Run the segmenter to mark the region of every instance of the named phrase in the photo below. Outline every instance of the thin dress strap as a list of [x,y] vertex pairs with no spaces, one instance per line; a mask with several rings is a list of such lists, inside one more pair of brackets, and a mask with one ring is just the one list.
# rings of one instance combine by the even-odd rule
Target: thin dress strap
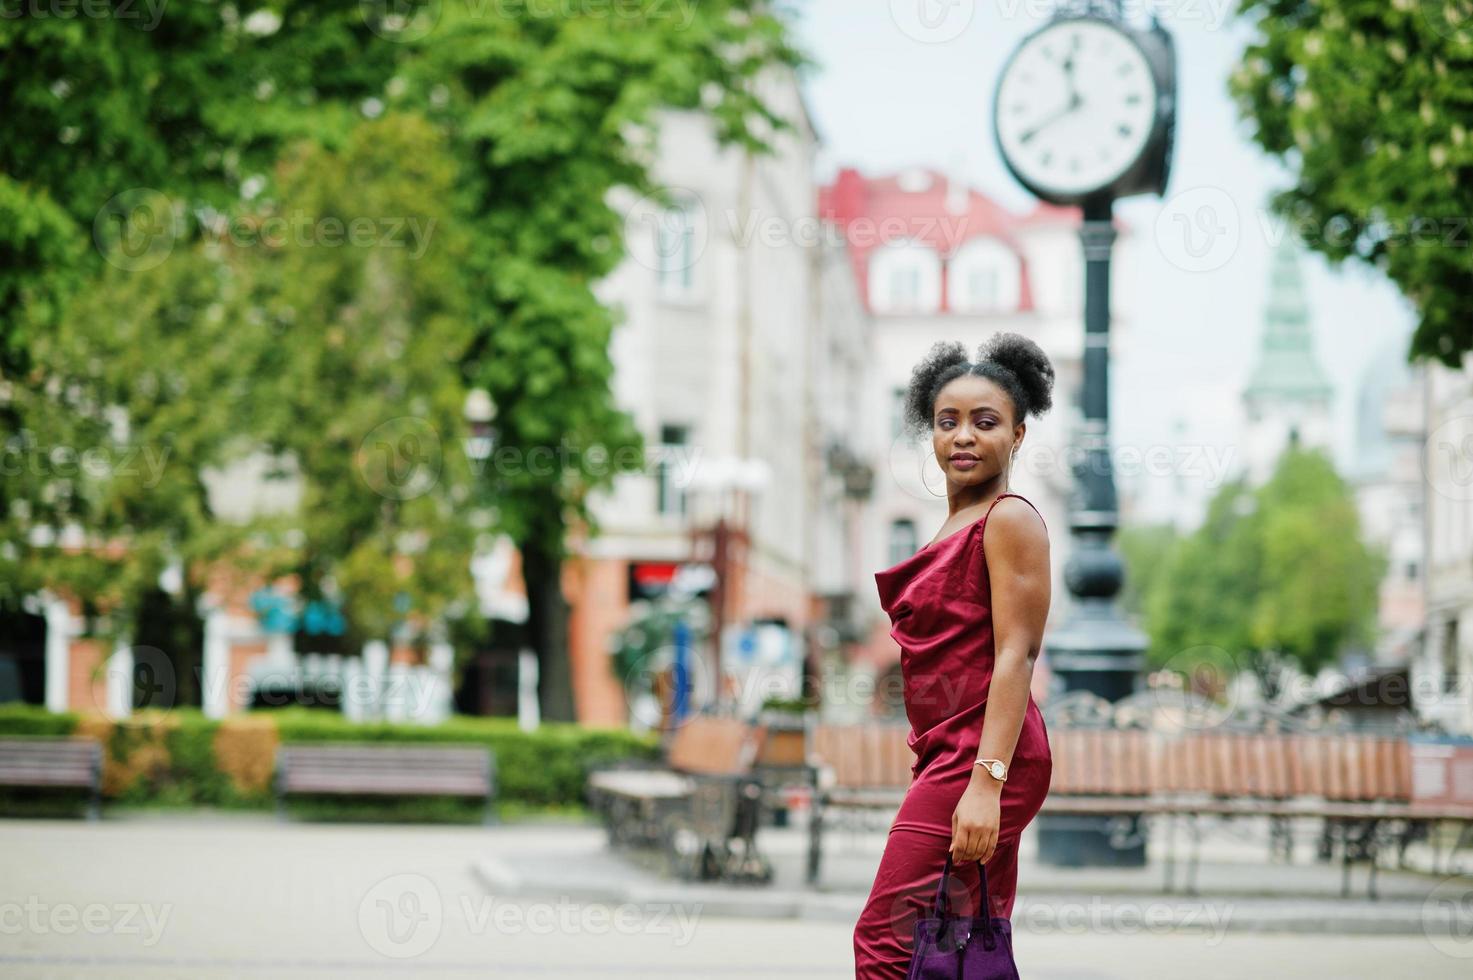
[[1017,497],[1024,500],[1037,513],[1047,529],[1047,524],[1038,508],[1030,501],[1025,497],[1020,494],[1010,491],[1006,491],[999,494],[989,506],[987,516],[990,516],[992,508],[996,506],[997,502],[1004,497],[1010,496]]

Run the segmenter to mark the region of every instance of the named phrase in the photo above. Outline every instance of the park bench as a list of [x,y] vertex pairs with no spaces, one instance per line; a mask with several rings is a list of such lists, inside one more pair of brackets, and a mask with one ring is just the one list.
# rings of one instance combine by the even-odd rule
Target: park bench
[[823,835],[840,816],[851,813],[861,818],[867,813],[893,814],[898,808],[911,782],[914,756],[907,742],[909,726],[890,722],[878,722],[870,724],[811,724],[808,731],[808,756],[815,775],[810,811],[807,880],[810,886],[818,881],[822,857]]
[[695,715],[678,724],[667,742],[663,766],[632,759],[590,771],[586,791],[591,806],[604,817],[611,846],[634,849],[654,849],[663,855],[667,870],[685,879],[771,880],[771,863],[757,851],[756,836],[762,813],[763,786],[753,767],[765,737],[765,727],[729,717]]
[[1369,863],[1368,894],[1373,899],[1380,849],[1398,843],[1401,851],[1432,822],[1451,821],[1464,825],[1453,854],[1464,844],[1473,821],[1473,805],[1413,801],[1411,749],[1405,736],[1339,732],[1167,732],[1148,730],[1071,729],[1055,725],[1049,730],[1054,769],[1043,813],[1122,818],[1161,816],[1167,823],[1166,888],[1173,888],[1176,822],[1185,821],[1194,842],[1184,878],[1187,890],[1194,893],[1200,861],[1201,818],[1265,817],[1269,819],[1271,848],[1292,862],[1291,821],[1302,818],[1322,819],[1327,845],[1338,843],[1342,858],[1342,895],[1349,895],[1351,865],[1361,860]]
[[0,739],[0,786],[23,788],[77,788],[90,790],[87,814],[88,820],[97,820],[100,814],[102,747],[98,741],[85,738],[37,736]]
[[449,796],[485,799],[484,823],[494,823],[495,757],[489,746],[468,744],[439,744],[305,743],[282,745],[277,752],[275,782],[278,815],[285,819],[285,798],[291,794],[367,795],[384,796]]
[[[1378,855],[1387,845],[1399,845],[1403,856],[1408,842],[1443,820],[1462,825],[1450,856],[1473,837],[1473,804],[1413,799],[1411,749],[1405,735],[1377,735],[1339,731],[1284,731],[1261,711],[1252,717],[1221,719],[1200,730],[1154,719],[1149,710],[1158,695],[1133,697],[1115,705],[1076,692],[1048,721],[1053,770],[1042,813],[1088,818],[1091,827],[1103,816],[1112,838],[1127,846],[1139,818],[1160,818],[1166,822],[1166,891],[1174,890],[1177,824],[1184,821],[1193,841],[1184,876],[1186,891],[1195,891],[1204,819],[1268,817],[1271,850],[1292,861],[1291,821],[1305,817],[1323,821],[1325,843],[1339,846],[1342,857],[1342,895],[1348,895],[1350,867],[1359,861],[1369,862],[1368,894],[1374,898]],[[844,811],[877,812],[892,820],[912,779],[906,724],[878,722],[855,725],[816,724],[809,734],[810,759],[817,772],[810,826],[808,882],[815,885],[820,874],[823,835]]]

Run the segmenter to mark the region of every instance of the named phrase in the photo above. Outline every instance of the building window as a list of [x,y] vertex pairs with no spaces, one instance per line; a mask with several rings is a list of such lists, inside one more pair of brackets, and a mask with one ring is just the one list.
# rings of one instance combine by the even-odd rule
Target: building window
[[979,313],[994,312],[1004,313],[1016,310],[1021,300],[1021,262],[1013,249],[999,239],[984,236],[972,239],[963,245],[951,259],[949,265],[949,306],[956,312]]
[[916,267],[909,265],[900,265],[889,270],[889,302],[892,307],[902,309],[917,309],[920,297],[920,272]]
[[971,303],[982,308],[996,308],[999,300],[999,292],[998,269],[991,267],[980,267],[967,270],[966,282]]
[[663,210],[658,216],[656,234],[657,285],[662,298],[687,299],[694,293],[694,267],[698,258],[697,202],[683,196],[675,206]]
[[940,306],[941,261],[934,249],[922,243],[908,240],[887,244],[877,249],[870,259],[870,305],[876,312],[889,313],[935,312]]
[[914,555],[918,548],[918,540],[914,522],[908,519],[899,519],[892,522],[890,528],[889,553],[889,565],[894,565]]
[[685,471],[681,465],[681,458],[688,439],[688,427],[683,425],[667,424],[661,426],[660,435],[661,454],[656,466],[657,512],[661,514],[685,516],[687,512],[687,500],[686,489],[678,483],[679,475]]

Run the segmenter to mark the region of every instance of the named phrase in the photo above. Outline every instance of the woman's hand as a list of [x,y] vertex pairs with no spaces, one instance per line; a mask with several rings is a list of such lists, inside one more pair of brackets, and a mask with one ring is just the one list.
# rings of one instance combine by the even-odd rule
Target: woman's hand
[[958,864],[977,860],[988,861],[996,848],[1000,825],[1000,794],[1001,784],[986,776],[991,785],[972,779],[955,808],[952,818],[953,836],[951,848],[953,863]]

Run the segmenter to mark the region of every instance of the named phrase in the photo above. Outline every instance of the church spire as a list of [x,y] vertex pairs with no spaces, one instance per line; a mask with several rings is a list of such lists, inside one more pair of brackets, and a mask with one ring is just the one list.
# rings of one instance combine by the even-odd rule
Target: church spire
[[1286,234],[1273,253],[1269,294],[1257,365],[1243,394],[1249,404],[1296,402],[1329,402],[1333,389],[1316,356],[1302,276],[1292,237]]

